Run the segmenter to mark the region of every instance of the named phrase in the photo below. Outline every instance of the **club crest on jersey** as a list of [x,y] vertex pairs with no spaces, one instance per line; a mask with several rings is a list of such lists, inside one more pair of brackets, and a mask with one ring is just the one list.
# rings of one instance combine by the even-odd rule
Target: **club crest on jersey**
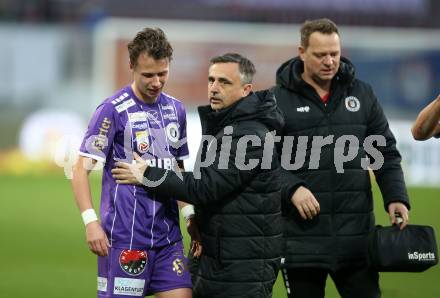
[[348,111],[352,112],[356,112],[359,111],[360,107],[360,102],[358,98],[354,96],[349,96],[345,98],[345,105]]
[[137,276],[141,274],[144,270],[146,266],[147,262],[147,252],[139,250],[127,250],[122,250],[122,251],[119,257],[119,263],[122,270],[126,273],[133,276]]
[[149,135],[147,131],[137,131],[135,133],[137,145],[138,152],[143,154],[148,152],[149,146],[149,140],[148,135]]
[[180,137],[180,133],[178,128],[178,124],[175,122],[170,122],[166,127],[166,134],[168,138],[171,142],[176,143],[178,142]]
[[185,266],[183,262],[180,258],[176,258],[173,262],[173,271],[176,272],[177,276],[182,276],[185,270]]

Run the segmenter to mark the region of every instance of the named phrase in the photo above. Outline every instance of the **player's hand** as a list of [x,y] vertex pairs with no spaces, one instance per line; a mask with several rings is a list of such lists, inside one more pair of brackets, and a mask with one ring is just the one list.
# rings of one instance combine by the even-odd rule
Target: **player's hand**
[[191,238],[190,251],[193,255],[194,258],[198,258],[200,257],[202,253],[202,249],[201,238],[198,226],[193,216],[192,218],[190,218],[186,221],[187,229],[188,232]]
[[107,236],[98,221],[94,221],[87,224],[86,229],[86,239],[89,247],[91,251],[99,256],[108,256],[108,249],[110,246]]
[[144,160],[136,153],[134,153],[135,163],[130,164],[122,162],[115,162],[115,168],[111,169],[112,176],[116,181],[116,183],[121,184],[134,184],[141,185],[143,180],[143,176],[145,171],[148,167],[148,165],[145,160]]
[[300,214],[303,219],[311,219],[317,215],[320,211],[320,206],[318,202],[310,190],[305,187],[301,186],[295,191],[296,192],[292,195],[291,200],[292,204],[296,207]]
[[[390,218],[391,225],[392,224],[398,224],[400,223],[400,230],[404,229],[407,225],[409,221],[409,212],[405,204],[404,204],[400,202],[393,202],[388,205],[388,211]],[[398,222],[396,214],[402,219],[402,222]]]

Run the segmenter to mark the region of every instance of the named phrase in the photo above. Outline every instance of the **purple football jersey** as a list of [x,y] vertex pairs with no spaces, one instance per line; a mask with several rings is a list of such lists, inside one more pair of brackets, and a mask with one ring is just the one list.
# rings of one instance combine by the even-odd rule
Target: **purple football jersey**
[[96,110],[90,122],[80,149],[80,155],[88,157],[104,162],[100,211],[102,225],[108,236],[112,246],[117,248],[144,249],[163,246],[178,241],[182,238],[179,227],[179,218],[176,198],[160,200],[153,194],[148,194],[142,186],[116,184],[111,174],[115,161],[121,160],[130,163],[133,159],[133,151],[145,158],[150,166],[171,169],[175,168],[176,160],[181,160],[188,157],[188,147],[186,141],[186,115],[184,106],[180,101],[162,92],[155,103],[147,104],[136,97],[130,85],[105,100]]

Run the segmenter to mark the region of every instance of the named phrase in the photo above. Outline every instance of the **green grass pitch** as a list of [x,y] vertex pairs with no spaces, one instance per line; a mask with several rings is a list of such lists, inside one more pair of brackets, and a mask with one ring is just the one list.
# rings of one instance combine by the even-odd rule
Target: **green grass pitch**
[[[1,239],[0,254],[0,297],[71,298],[96,297],[96,257],[90,253],[85,242],[84,230],[79,213],[74,202],[69,181],[63,175],[39,176],[0,176],[0,235]],[[423,273],[391,273],[381,274],[381,286],[384,298],[433,298],[440,297],[440,266],[436,266]],[[440,244],[440,188],[410,188],[409,191],[413,207],[410,214],[410,223],[433,225]],[[380,195],[375,187],[375,203],[377,223],[387,225],[388,219],[383,209]],[[273,292],[273,297],[286,297],[280,275]],[[94,174],[92,182],[96,208],[98,203],[100,178]],[[339,297],[330,279],[327,284],[327,297]],[[185,230],[184,234],[186,246],[188,243],[188,238]]]

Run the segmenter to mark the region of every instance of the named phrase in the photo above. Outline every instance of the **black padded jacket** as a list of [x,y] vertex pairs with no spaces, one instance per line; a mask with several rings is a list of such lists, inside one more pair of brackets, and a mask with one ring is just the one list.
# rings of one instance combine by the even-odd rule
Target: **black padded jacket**
[[[253,93],[227,108],[217,112],[206,106],[199,108],[203,135],[209,135],[209,145],[201,146],[201,161],[210,166],[200,167],[200,172],[184,172],[182,181],[176,173],[156,168],[148,168],[144,176],[153,181],[159,180],[166,172],[166,177],[160,185],[151,190],[163,196],[175,197],[195,205],[197,222],[201,232],[203,253],[193,274],[194,297],[271,297],[273,286],[279,269],[283,242],[282,233],[280,170],[276,149],[273,145],[264,146],[266,138],[270,137],[270,131],[282,129],[283,119],[277,107],[273,94],[267,91]],[[230,155],[225,153],[230,145]],[[212,163],[206,162],[214,156]]]
[[[294,58],[284,63],[277,71],[276,85],[273,89],[280,110],[284,113],[285,125],[279,134],[283,135],[283,165],[289,164],[288,170],[282,170],[283,192],[282,198],[283,204],[284,233],[286,242],[285,262],[286,268],[297,267],[326,268],[332,270],[348,266],[362,266],[366,264],[367,236],[374,226],[373,202],[369,172],[366,165],[370,163],[383,196],[385,210],[390,202],[403,202],[409,209],[409,202],[401,166],[401,157],[396,147],[396,142],[382,109],[370,86],[355,77],[354,68],[348,59],[342,57],[340,67],[332,82],[328,105],[324,104],[315,90],[302,79],[303,63],[299,58]],[[297,178],[301,178],[320,203],[320,214],[312,220],[303,220],[294,206],[290,203],[290,198],[297,185]],[[383,143],[370,142],[376,138],[382,139]],[[377,168],[380,163],[380,156],[383,156],[383,165]],[[290,141],[292,151],[286,150]]]

